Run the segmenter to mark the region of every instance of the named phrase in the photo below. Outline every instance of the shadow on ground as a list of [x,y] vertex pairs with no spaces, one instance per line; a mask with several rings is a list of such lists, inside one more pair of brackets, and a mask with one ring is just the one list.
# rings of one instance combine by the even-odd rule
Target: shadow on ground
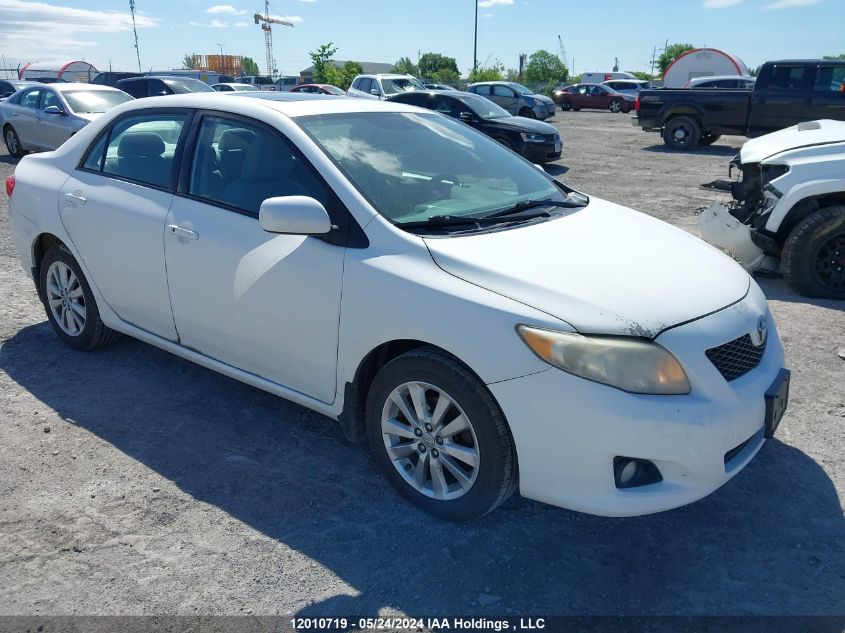
[[[342,443],[335,422],[128,338],[111,348],[93,353],[77,353],[63,346],[45,323],[24,328],[2,345],[0,369],[71,423],[84,428],[173,482],[198,501],[217,506],[232,517],[306,555],[347,582],[359,595],[338,595],[303,609],[299,615],[375,614],[381,607],[394,607],[411,614],[545,614],[821,614],[845,616],[845,526],[835,487],[820,466],[804,453],[777,440],[768,442],[748,468],[715,494],[691,506],[658,515],[625,519],[598,518],[515,498],[484,519],[465,525],[444,524],[404,504],[375,471],[365,446]],[[256,568],[249,573],[273,574],[275,570]]]
[[764,291],[768,300],[784,301],[794,303],[802,303],[834,310],[845,311],[845,301],[839,300],[812,298],[795,293],[782,278],[770,277],[762,277],[754,276],[757,282]]
[[716,144],[708,146],[701,146],[681,151],[671,149],[661,143],[660,145],[647,146],[642,148],[643,151],[655,153],[676,154],[690,154],[731,157],[740,152],[741,147],[736,147]]

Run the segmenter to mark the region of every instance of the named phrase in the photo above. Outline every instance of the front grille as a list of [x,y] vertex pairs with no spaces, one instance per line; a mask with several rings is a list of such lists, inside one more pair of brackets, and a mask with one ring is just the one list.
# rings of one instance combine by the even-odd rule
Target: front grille
[[735,380],[750,371],[758,365],[764,353],[766,345],[765,341],[759,346],[754,345],[748,333],[726,344],[706,350],[705,354],[727,381]]

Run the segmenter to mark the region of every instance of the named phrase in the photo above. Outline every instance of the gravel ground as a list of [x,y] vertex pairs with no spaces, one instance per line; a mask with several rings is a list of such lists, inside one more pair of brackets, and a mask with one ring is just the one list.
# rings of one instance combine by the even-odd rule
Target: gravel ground
[[[845,304],[796,297],[781,280],[762,280],[785,345],[793,380],[790,408],[774,440],[767,443],[749,467],[716,493],[694,505],[653,516],[617,520],[589,516],[514,497],[492,515],[468,525],[444,524],[404,504],[375,471],[365,446],[345,444],[335,422],[128,338],[101,352],[79,354],[62,345],[49,327],[32,286],[19,267],[7,226],[6,199],[2,194],[0,222],[0,614],[268,614],[337,615],[390,613],[504,615],[509,614],[845,615],[845,527],[841,502],[845,485],[845,363],[837,355],[845,345]],[[584,111],[558,114],[553,121],[565,137],[565,158],[548,169],[578,189],[646,212],[696,233],[691,211],[719,197],[696,189],[699,183],[721,176],[743,139],[725,137],[712,147],[681,154],[665,152],[657,136],[631,127],[628,116]],[[11,173],[15,161],[1,154],[0,179]]]

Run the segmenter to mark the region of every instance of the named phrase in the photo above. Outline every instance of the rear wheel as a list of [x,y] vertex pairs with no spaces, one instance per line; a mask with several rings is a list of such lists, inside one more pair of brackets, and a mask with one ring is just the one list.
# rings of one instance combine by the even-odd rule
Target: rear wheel
[[699,143],[700,145],[707,146],[711,145],[717,141],[722,135],[706,132],[702,134]]
[[571,102],[569,100],[565,99],[561,102],[560,106],[563,111],[570,111],[572,108]]
[[58,336],[71,347],[78,350],[91,350],[106,346],[117,340],[120,334],[103,324],[92,292],[76,260],[64,247],[58,246],[50,249],[45,255],[40,265],[39,284],[40,295],[44,303],[48,320]]
[[623,108],[623,102],[619,99],[612,99],[609,104],[608,108],[610,112],[617,113],[622,112]]
[[504,416],[483,383],[453,358],[433,348],[421,348],[400,356],[383,367],[375,377],[367,397],[366,415],[368,440],[376,461],[389,481],[403,497],[420,508],[446,520],[465,521],[479,517],[493,510],[514,491],[517,477],[513,446]]
[[537,118],[536,115],[532,109],[524,107],[519,111],[518,115],[526,118],[535,119]]
[[678,116],[669,120],[665,125],[663,135],[664,143],[672,149],[679,150],[687,150],[695,147],[698,143],[701,136],[700,128],[697,122],[689,117],[682,116]]
[[7,125],[4,131],[4,140],[9,154],[15,158],[21,158],[25,153],[22,148],[19,137],[14,129],[11,125]]
[[833,206],[816,211],[805,218],[795,226],[784,244],[782,255],[782,263],[784,278],[795,291],[805,296],[845,300],[845,206]]

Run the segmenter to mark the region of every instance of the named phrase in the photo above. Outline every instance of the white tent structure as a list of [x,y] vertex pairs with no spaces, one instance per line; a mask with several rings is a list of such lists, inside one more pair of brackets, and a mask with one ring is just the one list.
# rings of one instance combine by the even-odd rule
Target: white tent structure
[[735,56],[720,50],[711,48],[699,48],[684,53],[671,63],[664,74],[663,85],[667,88],[680,88],[691,79],[699,77],[729,75],[750,76],[750,71],[743,61]]
[[19,71],[19,79],[37,80],[46,78],[53,79],[62,79],[69,82],[89,82],[100,72],[90,63],[83,61],[65,61],[63,62],[38,62],[25,65]]

